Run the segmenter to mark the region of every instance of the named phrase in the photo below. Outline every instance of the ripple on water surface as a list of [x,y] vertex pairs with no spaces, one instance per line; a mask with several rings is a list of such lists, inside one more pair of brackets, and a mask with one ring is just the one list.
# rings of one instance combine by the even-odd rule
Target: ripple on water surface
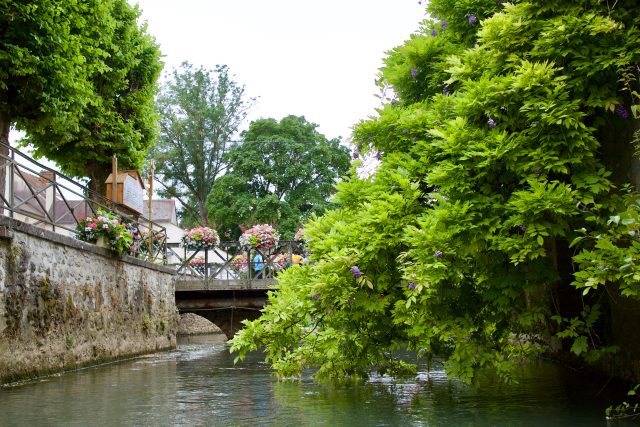
[[447,378],[442,369],[422,370],[413,378],[395,378],[374,375],[369,381],[317,383],[308,375],[296,382],[277,382],[260,354],[254,354],[235,366],[222,337],[194,338],[181,342],[177,350],[69,373],[11,387],[0,389],[1,426],[99,425],[192,426],[204,425],[347,426],[574,426],[605,426],[604,411],[617,397],[598,392],[602,385],[574,376],[554,365],[541,363],[524,367],[517,375],[518,383],[506,386],[489,374],[472,386]]

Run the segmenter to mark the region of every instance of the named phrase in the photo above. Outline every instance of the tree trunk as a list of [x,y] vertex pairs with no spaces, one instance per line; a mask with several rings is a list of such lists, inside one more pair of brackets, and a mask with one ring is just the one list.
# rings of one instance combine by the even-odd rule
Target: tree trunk
[[109,163],[108,165],[92,160],[87,163],[86,170],[90,181],[88,185],[90,190],[106,198],[106,186],[105,182],[111,172],[111,166]]
[[631,163],[629,172],[632,182],[635,186],[636,191],[640,192],[640,120],[634,120],[634,138],[637,134],[637,140],[632,146],[634,151],[631,157]]
[[617,186],[628,183],[635,185],[636,191],[640,191],[640,162],[635,152],[636,148],[632,142],[634,138],[634,132],[640,131],[640,120],[631,120],[613,119],[621,121],[624,126],[620,126],[620,123],[610,123],[599,132],[598,138],[602,143],[601,154],[602,152],[602,160],[607,169],[612,172],[611,179]]
[[198,200],[198,202],[199,222],[204,226],[208,226],[209,225],[208,220],[208,213],[206,207],[206,201],[200,200]]

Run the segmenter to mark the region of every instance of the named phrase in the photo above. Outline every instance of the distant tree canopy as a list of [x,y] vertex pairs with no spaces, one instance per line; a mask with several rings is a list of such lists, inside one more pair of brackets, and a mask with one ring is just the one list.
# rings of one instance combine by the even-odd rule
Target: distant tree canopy
[[395,358],[393,350],[406,346],[426,358],[443,357],[447,372],[469,381],[478,368],[493,368],[506,379],[517,361],[547,351],[551,336],[560,339],[564,349],[592,362],[602,356],[614,357],[614,369],[640,357],[635,333],[640,295],[640,214],[638,153],[633,151],[639,140],[640,5],[636,2],[550,0],[507,2],[491,0],[430,0],[426,9],[434,19],[425,21],[420,31],[389,53],[381,72],[381,83],[392,95],[378,116],[357,124],[353,137],[362,152],[379,152],[383,162],[372,179],[353,177],[340,185],[335,200],[337,208],[305,225],[311,263],[285,271],[261,318],[250,323],[232,339],[232,350],[243,355],[264,346],[267,358],[279,375],[293,377],[309,366],[319,366],[318,376],[366,376],[373,367],[382,372],[404,372],[414,368]]
[[249,129],[242,133],[243,142],[230,150],[225,157],[229,171],[215,183],[207,200],[211,221],[226,238],[237,238],[240,234],[240,226],[250,226],[260,223],[274,224],[284,239],[292,239],[298,228],[313,214],[319,214],[326,209],[330,195],[334,192],[336,181],[348,171],[350,162],[348,149],[340,144],[340,139],[329,140],[316,130],[317,125],[306,121],[304,117],[290,115],[279,121],[271,118],[257,120],[251,123]]
[[225,172],[226,164],[223,158],[225,154],[234,144],[232,138],[245,118],[248,110],[254,103],[255,98],[245,98],[245,89],[232,79],[227,66],[221,65],[212,70],[201,67],[197,68],[185,61],[180,68],[173,71],[171,78],[163,87],[157,102],[160,113],[160,136],[149,157],[155,160],[156,173],[162,186],[159,191],[163,195],[177,198],[183,206],[181,214],[184,225],[208,225],[209,218],[206,201],[214,183]]
[[63,171],[72,175],[90,177],[93,189],[101,190],[111,167],[111,155],[117,154],[122,168],[140,168],[146,151],[156,138],[156,115],[153,103],[157,78],[162,68],[159,49],[155,42],[137,22],[139,11],[124,0],[107,0],[63,1],[41,0],[28,2],[2,2],[0,17],[0,121],[1,139],[7,142],[9,127],[14,125],[28,134],[25,142],[34,145],[36,156],[45,156],[58,164]]

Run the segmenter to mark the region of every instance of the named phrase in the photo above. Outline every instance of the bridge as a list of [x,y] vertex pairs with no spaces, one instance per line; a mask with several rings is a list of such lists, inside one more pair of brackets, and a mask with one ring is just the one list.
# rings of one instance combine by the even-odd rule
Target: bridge
[[[266,305],[268,292],[277,287],[277,281],[274,277],[278,272],[295,264],[303,250],[299,242],[281,241],[277,247],[270,251],[262,251],[252,248],[243,248],[236,242],[227,241],[214,248],[208,249],[204,248],[168,247],[168,260],[177,270],[175,289],[176,306],[181,314],[194,313],[210,321],[220,328],[229,339],[242,327],[242,320],[254,320],[260,316],[260,310]],[[264,268],[257,273],[256,264],[261,264]],[[261,258],[254,263],[257,254]]]
[[[216,248],[186,247],[169,243],[165,227],[142,217],[121,210],[121,206],[114,201],[94,192],[70,178],[37,162],[9,145],[0,143],[0,174],[5,175],[4,191],[0,191],[0,214],[40,228],[71,237],[78,237],[77,227],[86,216],[98,216],[101,212],[117,212],[134,237],[134,243],[125,255],[154,263],[158,262],[176,269],[175,299],[180,313],[195,313],[213,322],[229,337],[242,327],[241,320],[257,318],[267,299],[267,292],[278,285],[274,277],[278,272],[293,265],[303,252],[299,242],[284,241],[270,251],[241,247],[238,241],[221,242]],[[254,260],[256,255],[260,255],[264,267],[258,274]]]
[[229,339],[243,326],[241,321],[256,319],[260,314],[260,310],[265,304],[267,300],[267,292],[275,287],[277,283],[273,278],[263,280],[255,280],[251,282],[231,281],[217,281],[209,284],[203,281],[177,281],[175,295],[177,308],[181,314],[193,313],[205,318],[220,328]]

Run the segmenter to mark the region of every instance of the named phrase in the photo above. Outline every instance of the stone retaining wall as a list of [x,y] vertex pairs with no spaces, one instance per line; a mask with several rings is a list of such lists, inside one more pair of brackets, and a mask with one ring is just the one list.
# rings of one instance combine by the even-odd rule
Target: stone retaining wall
[[118,257],[111,251],[5,217],[0,218],[0,383],[17,380],[175,347],[175,339],[179,318],[175,304],[173,270],[127,256]]

